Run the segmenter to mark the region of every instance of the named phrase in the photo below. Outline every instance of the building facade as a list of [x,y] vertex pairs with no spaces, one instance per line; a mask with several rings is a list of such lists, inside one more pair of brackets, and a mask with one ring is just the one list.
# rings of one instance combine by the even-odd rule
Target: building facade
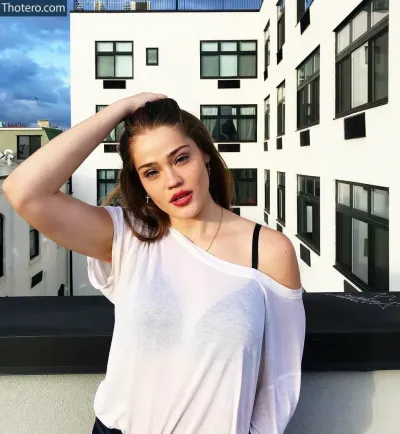
[[400,261],[397,253],[400,237],[398,221],[400,209],[396,164],[396,123],[393,118],[397,108],[399,94],[395,83],[398,67],[394,54],[397,36],[389,28],[389,22],[398,22],[400,10],[397,4],[385,0],[336,2],[288,0],[277,2],[264,2],[260,15],[263,22],[265,51],[263,84],[265,123],[265,143],[264,174],[269,224],[289,236],[297,249],[304,287],[308,291],[395,291],[400,289]]
[[[19,216],[9,203],[3,192],[2,187],[3,182],[17,165],[14,161],[10,166],[0,162],[0,297],[50,296],[71,295],[71,285],[70,268],[71,258],[70,251],[58,245],[40,233]],[[64,193],[69,193],[69,185],[65,184],[60,190]]]
[[[108,10],[104,2],[96,9],[81,2],[71,16],[71,125],[77,124],[118,99],[144,91],[164,93],[177,100],[180,106],[200,118],[210,131],[235,180],[236,201],[232,204],[234,211],[251,220],[281,231],[291,239],[297,251],[305,291],[314,292],[371,291],[394,291],[400,288],[400,262],[397,258],[400,230],[396,222],[400,213],[400,196],[397,191],[397,174],[394,142],[396,125],[397,65],[394,50],[397,36],[389,31],[389,21],[400,19],[400,6],[386,0],[334,2],[302,0],[283,0],[276,2],[232,2],[230,10],[162,10],[161,2],[132,2],[113,6],[119,13]],[[96,205],[115,183],[121,162],[115,151],[116,134],[113,130],[73,175],[74,197]],[[75,295],[97,294],[88,282],[86,257],[73,253],[73,268]],[[209,2],[196,2],[197,9]]]

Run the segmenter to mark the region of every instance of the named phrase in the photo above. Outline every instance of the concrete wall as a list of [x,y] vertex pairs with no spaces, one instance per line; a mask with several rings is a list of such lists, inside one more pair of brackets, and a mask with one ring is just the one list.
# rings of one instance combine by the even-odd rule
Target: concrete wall
[[[328,372],[314,373],[304,373],[300,400],[296,412],[284,434],[399,434],[398,403],[400,399],[400,371],[378,371],[367,373]],[[0,376],[0,433],[5,434],[30,434],[34,433],[47,434],[90,434],[94,421],[93,401],[97,388],[105,375],[38,375],[36,376]]]
[[[59,246],[51,240],[39,233],[39,255],[30,261],[30,245],[29,224],[18,215],[5,197],[0,183],[0,213],[4,215],[4,264],[5,274],[0,279],[0,297],[9,296],[56,296],[60,285],[64,283],[67,295],[70,289],[69,278],[69,251],[63,247]],[[31,289],[31,278],[43,270],[43,280]],[[67,193],[67,188],[65,184],[60,191]]]

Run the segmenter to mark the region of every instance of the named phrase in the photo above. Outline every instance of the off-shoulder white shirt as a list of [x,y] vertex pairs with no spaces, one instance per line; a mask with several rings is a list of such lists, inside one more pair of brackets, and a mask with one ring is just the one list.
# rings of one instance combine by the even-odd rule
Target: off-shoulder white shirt
[[282,434],[298,403],[301,379],[301,364],[305,334],[305,316],[301,288],[294,290],[284,287],[258,270],[231,263],[216,257],[200,248],[173,227],[162,240],[152,244],[139,241],[132,233],[124,220],[121,207],[106,207],[114,222],[114,235],[112,251],[112,264],[88,257],[88,274],[91,284],[102,292],[115,306],[115,323],[106,374],[97,391],[94,404],[95,415],[108,427],[118,429],[127,434]]

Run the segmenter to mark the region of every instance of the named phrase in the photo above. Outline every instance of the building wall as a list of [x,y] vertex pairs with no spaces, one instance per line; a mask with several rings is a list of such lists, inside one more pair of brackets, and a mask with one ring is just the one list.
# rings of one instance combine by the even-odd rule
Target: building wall
[[24,128],[26,129],[18,128],[0,128],[0,151],[3,152],[8,149],[12,150],[15,156],[17,156],[17,135],[38,135],[42,136],[41,142],[43,146],[45,144],[49,141],[47,136],[42,128]]
[[[400,64],[397,60],[396,52],[399,37],[393,29],[400,18],[400,2],[390,1],[389,56],[389,104],[366,110],[366,138],[344,140],[344,118],[335,119],[335,28],[360,4],[360,0],[350,0],[341,2],[315,1],[310,6],[310,25],[301,36],[297,18],[297,0],[286,0],[286,41],[283,47],[283,60],[277,65],[277,3],[264,1],[260,14],[259,35],[260,45],[264,43],[263,29],[270,19],[271,45],[271,62],[267,81],[260,81],[260,98],[271,97],[271,138],[269,142],[269,151],[264,153],[262,167],[271,171],[271,214],[269,218],[272,227],[276,228],[277,208],[277,171],[286,172],[286,225],[283,231],[293,242],[299,256],[300,242],[296,236],[297,228],[297,175],[307,175],[320,177],[321,198],[320,206],[321,246],[319,255],[310,250],[311,267],[299,260],[304,288],[311,292],[330,292],[343,291],[344,276],[334,269],[335,259],[335,180],[343,180],[375,185],[389,188],[389,219],[390,291],[400,290],[400,263],[399,256],[400,234],[400,200],[398,176],[397,148],[399,92],[398,76]],[[302,61],[320,44],[320,124],[310,128],[310,147],[300,147],[299,133],[297,129],[297,80],[296,69]],[[283,138],[283,150],[276,150],[277,122],[277,85],[286,80],[286,133]]]
[[[65,284],[65,295],[70,294],[69,273],[69,251],[39,233],[39,255],[30,261],[30,243],[29,224],[18,215],[9,203],[0,186],[0,212],[4,217],[4,274],[0,279],[0,297],[9,296],[56,296],[61,284]],[[43,277],[41,282],[31,288],[31,278],[43,270]],[[63,186],[60,191],[67,192],[67,187]]]
[[[389,30],[389,103],[365,111],[367,136],[361,139],[344,140],[344,118],[335,119],[335,29],[359,4],[360,0],[351,0],[342,3],[315,1],[310,6],[311,24],[301,36],[297,18],[297,0],[286,0],[286,27],[283,59],[277,66],[277,3],[265,1],[260,12],[242,13],[143,13],[71,14],[71,84],[72,126],[94,114],[96,104],[109,104],[123,97],[145,91],[160,92],[176,99],[181,107],[200,117],[200,104],[258,104],[258,141],[254,143],[241,143],[241,153],[222,153],[229,168],[258,168],[258,207],[241,207],[241,215],[255,222],[264,223],[264,170],[271,170],[271,213],[268,217],[270,226],[276,230],[277,204],[277,171],[286,172],[286,223],[283,231],[292,241],[298,255],[304,289],[311,292],[342,292],[345,277],[334,268],[336,243],[335,198],[335,180],[341,180],[374,185],[389,188],[389,246],[390,290],[398,290],[400,286],[400,227],[397,223],[400,216],[399,184],[397,180],[396,117],[399,91],[396,79],[399,66],[395,52],[399,36]],[[200,40],[258,39],[258,79],[241,80],[241,89],[217,89],[217,80],[200,80]],[[311,147],[300,147],[297,125],[297,96],[296,67],[319,45],[320,52],[320,123],[310,129]],[[320,176],[321,193],[320,206],[320,255],[310,250],[311,267],[300,260],[300,242],[297,236],[297,175]],[[95,80],[95,40],[134,40],[134,79],[128,80],[126,90],[103,90],[102,80]],[[120,161],[117,154],[104,154],[101,144],[75,173],[73,179],[75,196],[91,204],[96,203],[96,168],[120,168]],[[286,86],[286,133],[283,139],[283,150],[276,150],[277,123],[276,88],[284,79]],[[74,270],[76,294],[92,294],[93,290],[88,282],[85,256],[74,254]],[[264,27],[270,19],[271,45],[271,62],[268,79],[264,82]],[[264,97],[271,97],[271,136],[268,153],[264,151]],[[146,66],[146,47],[159,47],[159,66]],[[390,23],[400,20],[400,4],[390,1]]]
[[[200,104],[258,104],[258,142],[241,143],[241,152],[222,154],[229,168],[258,168],[258,206],[241,207],[241,216],[263,224],[264,191],[263,186],[263,168],[258,163],[264,159],[262,137],[263,107],[259,79],[242,79],[240,89],[218,89],[216,80],[200,80],[200,40],[258,39],[260,32],[256,25],[259,21],[259,12],[223,13],[183,13],[169,12],[167,13],[143,13],[71,14],[71,121],[74,125],[93,115],[96,105],[107,105],[121,98],[145,91],[163,93],[177,100],[181,107],[200,118]],[[134,79],[126,81],[126,90],[103,89],[103,80],[95,80],[95,41],[134,41]],[[120,169],[120,157],[116,154],[105,153],[101,144],[73,175],[74,196],[91,204],[96,204],[96,169]],[[86,257],[73,253],[74,294],[87,295],[97,293],[88,282]],[[159,47],[159,66],[146,66],[146,47]],[[262,74],[260,47],[258,47],[258,75]]]

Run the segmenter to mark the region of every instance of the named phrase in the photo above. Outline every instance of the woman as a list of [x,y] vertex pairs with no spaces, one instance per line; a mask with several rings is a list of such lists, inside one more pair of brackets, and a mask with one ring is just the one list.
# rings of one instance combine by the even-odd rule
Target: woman
[[[282,434],[293,413],[299,398],[305,323],[301,284],[296,256],[290,240],[280,233],[236,215],[230,211],[233,193],[231,177],[207,130],[201,122],[164,95],[144,93],[118,101],[58,136],[22,163],[4,182],[4,191],[11,204],[27,222],[58,244],[87,256],[89,280],[115,305],[115,324],[106,375],[97,392],[94,404],[96,418],[93,433],[154,434]],[[122,118],[126,123],[118,148],[123,162],[119,183],[102,206],[92,206],[59,192],[60,188]]]

